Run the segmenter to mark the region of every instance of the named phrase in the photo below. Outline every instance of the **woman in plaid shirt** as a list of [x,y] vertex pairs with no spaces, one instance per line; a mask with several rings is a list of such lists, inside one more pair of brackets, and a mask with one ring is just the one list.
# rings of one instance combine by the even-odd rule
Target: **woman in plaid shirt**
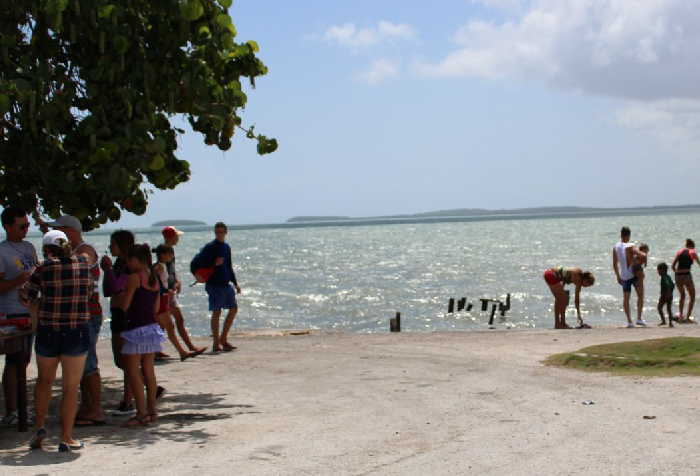
[[38,325],[35,345],[38,374],[35,391],[36,432],[30,444],[32,449],[40,449],[47,434],[44,425],[51,395],[51,387],[56,375],[57,366],[61,364],[63,380],[63,398],[61,407],[62,431],[59,452],[82,449],[83,444],[73,438],[72,433],[77,410],[78,390],[89,345],[89,300],[94,286],[90,273],[90,266],[85,256],[72,257],[72,250],[68,239],[62,231],[55,230],[43,235],[43,250],[45,259],[32,276],[22,293],[31,310],[38,315]]

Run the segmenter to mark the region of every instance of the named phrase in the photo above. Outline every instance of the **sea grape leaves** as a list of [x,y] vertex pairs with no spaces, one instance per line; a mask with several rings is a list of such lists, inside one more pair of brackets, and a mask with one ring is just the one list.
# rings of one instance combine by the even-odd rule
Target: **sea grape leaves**
[[257,151],[263,155],[277,150],[277,141],[242,127],[241,111],[248,99],[240,84],[243,77],[253,83],[268,70],[255,54],[260,50],[255,41],[236,42],[236,29],[227,11],[231,0],[14,0],[0,4],[0,205],[18,205],[54,217],[65,212],[79,217],[88,230],[120,217],[122,209],[138,214],[145,213],[151,189],[170,189],[190,179],[190,163],[176,156],[178,134],[185,132],[171,125],[172,116],[182,114],[207,143],[228,151],[235,128],[243,128],[246,136],[257,141]]

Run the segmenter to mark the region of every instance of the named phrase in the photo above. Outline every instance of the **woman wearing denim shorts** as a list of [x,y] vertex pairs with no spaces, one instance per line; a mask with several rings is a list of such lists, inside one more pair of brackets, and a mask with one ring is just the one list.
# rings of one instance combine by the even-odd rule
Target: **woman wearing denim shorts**
[[83,444],[73,438],[72,434],[77,410],[78,391],[90,342],[89,331],[89,300],[93,286],[88,260],[84,255],[74,256],[68,239],[63,231],[55,230],[44,235],[43,242],[44,261],[32,276],[23,292],[24,297],[33,312],[39,316],[35,347],[38,373],[35,391],[36,432],[30,444],[31,449],[41,449],[43,440],[47,435],[45,421],[51,395],[51,388],[60,362],[63,380],[63,398],[61,407],[62,429],[59,451],[64,452],[83,448]]

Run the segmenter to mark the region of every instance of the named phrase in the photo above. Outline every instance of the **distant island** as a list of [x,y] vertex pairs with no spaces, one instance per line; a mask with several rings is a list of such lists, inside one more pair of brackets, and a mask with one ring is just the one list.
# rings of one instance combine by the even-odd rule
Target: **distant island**
[[679,211],[687,211],[699,209],[700,204],[691,205],[639,207],[602,208],[588,207],[544,207],[490,210],[478,208],[465,208],[433,211],[413,214],[367,217],[327,216],[299,216],[288,219],[285,223],[309,223],[355,221],[370,221],[442,218],[511,216],[564,215],[577,215],[631,213]]
[[203,226],[207,225],[205,222],[193,220],[184,220],[170,220],[160,221],[152,224],[152,227],[171,226]]

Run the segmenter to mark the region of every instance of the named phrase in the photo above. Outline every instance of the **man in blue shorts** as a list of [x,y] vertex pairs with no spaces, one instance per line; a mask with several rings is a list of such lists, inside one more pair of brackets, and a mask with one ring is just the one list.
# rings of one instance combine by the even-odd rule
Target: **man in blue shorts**
[[[240,294],[241,289],[237,282],[236,276],[232,266],[231,247],[226,243],[227,227],[223,222],[217,222],[214,228],[216,238],[205,246],[200,253],[202,265],[215,267],[214,272],[207,281],[205,286],[209,302],[209,309],[212,313],[211,320],[211,328],[213,339],[213,352],[217,352],[222,350],[228,352],[237,348],[228,342],[228,335],[232,326],[238,310],[236,299],[236,293]],[[222,309],[229,310],[220,335],[219,331],[219,321]]]
[[635,327],[631,319],[630,304],[631,291],[633,286],[638,297],[637,308],[637,318],[636,325],[646,327],[646,322],[642,319],[643,301],[643,295],[638,287],[638,281],[632,269],[632,261],[633,245],[630,241],[631,236],[631,232],[629,228],[625,226],[621,230],[621,240],[614,246],[612,255],[613,263],[613,267],[618,283],[623,287],[623,304],[624,310],[627,320],[627,327],[631,328]]

